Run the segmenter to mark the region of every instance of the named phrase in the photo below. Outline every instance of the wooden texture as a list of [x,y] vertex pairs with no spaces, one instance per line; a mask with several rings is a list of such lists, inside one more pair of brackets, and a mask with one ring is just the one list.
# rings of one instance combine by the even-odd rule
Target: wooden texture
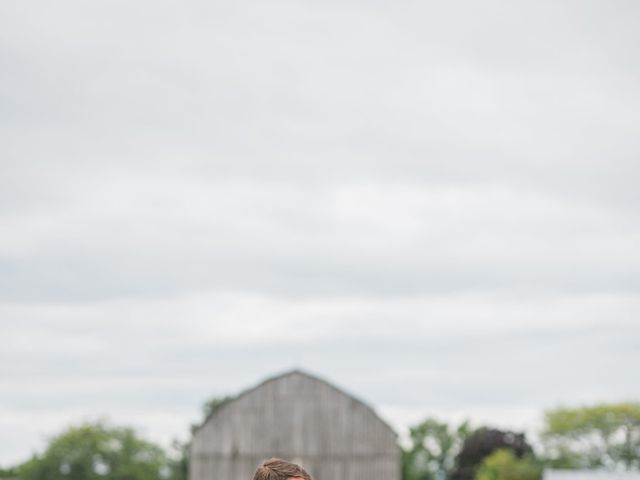
[[324,381],[299,371],[294,371],[268,380],[221,406],[193,436],[189,480],[251,480],[259,463],[266,458],[278,457],[301,464],[316,480],[400,480],[400,453],[395,432],[366,405]]

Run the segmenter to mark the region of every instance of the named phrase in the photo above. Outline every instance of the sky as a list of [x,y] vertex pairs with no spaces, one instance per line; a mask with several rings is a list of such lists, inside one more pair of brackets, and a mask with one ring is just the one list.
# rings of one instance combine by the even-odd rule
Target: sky
[[12,465],[45,448],[46,440],[71,424],[100,418],[135,427],[146,437],[168,446],[172,438],[186,438],[206,399],[238,393],[269,376],[295,368],[317,374],[367,402],[400,431],[428,416],[535,432],[542,426],[542,411],[556,406],[639,400],[640,330],[640,161],[640,4],[634,0],[395,2],[348,0],[199,1],[3,1],[0,11],[0,465]]

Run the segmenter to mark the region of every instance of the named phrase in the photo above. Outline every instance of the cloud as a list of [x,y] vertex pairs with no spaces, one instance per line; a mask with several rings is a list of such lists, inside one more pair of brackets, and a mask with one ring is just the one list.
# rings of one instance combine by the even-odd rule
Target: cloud
[[164,441],[198,418],[199,403],[210,396],[236,392],[277,371],[299,365],[317,372],[374,404],[400,425],[429,413],[457,419],[467,413],[483,421],[522,423],[528,430],[535,421],[533,412],[558,403],[638,398],[630,367],[637,364],[639,255],[637,129],[640,107],[637,5],[631,2],[491,2],[458,4],[294,1],[213,3],[193,2],[58,2],[55,6],[9,1],[0,3],[0,140],[4,150],[0,166],[0,424],[20,446],[0,444],[0,459],[15,460],[72,419],[105,415],[138,425]]
[[[20,449],[6,449],[3,458],[17,461],[45,434],[49,435],[76,420],[106,416],[119,423],[133,424],[161,442],[184,435],[189,424],[199,420],[199,407],[207,398],[237,393],[274,373],[301,365],[374,405],[400,430],[429,414],[456,421],[467,416],[475,422],[536,431],[541,410],[563,404],[578,404],[636,398],[640,393],[631,379],[638,359],[636,343],[639,333],[633,314],[638,308],[636,298],[603,296],[528,300],[475,296],[445,296],[432,298],[301,300],[281,299],[232,294],[203,294],[163,301],[118,301],[65,306],[47,305],[3,307],[1,318],[11,320],[3,326],[1,393],[4,413],[14,419],[9,426],[26,440]],[[34,429],[34,419],[46,420]]]
[[414,185],[355,184],[313,189],[255,184],[214,184],[190,178],[151,178],[142,184],[138,178],[109,181],[108,176],[100,187],[87,190],[81,203],[65,203],[51,207],[2,215],[8,233],[0,242],[0,254],[4,265],[0,273],[3,295],[6,300],[109,299],[139,294],[157,296],[210,288],[276,294],[333,296],[338,294],[387,295],[488,290],[587,292],[637,288],[638,256],[636,246],[639,232],[637,223],[622,212],[498,186],[462,187],[444,185],[427,189]]
[[[4,306],[2,363],[7,366],[2,384],[4,402],[17,408],[92,404],[107,409],[109,405],[148,403],[165,406],[178,405],[194,407],[214,390],[226,395],[276,371],[301,365],[326,375],[382,404],[462,408],[500,403],[552,402],[567,398],[625,397],[639,394],[627,381],[638,356],[633,342],[639,334],[634,312],[639,310],[636,296],[604,295],[529,299],[480,295],[453,295],[384,299],[366,298],[302,299],[278,298],[240,294],[203,293],[163,300],[123,300],[73,305]],[[606,352],[604,358],[592,352]]]
[[151,171],[177,165],[209,178],[253,178],[284,182],[332,182],[346,178],[468,182],[489,181],[529,185],[600,202],[637,205],[637,195],[629,179],[638,173],[634,160],[638,70],[632,50],[633,12],[612,11],[607,15],[593,5],[540,6],[530,3],[515,8],[499,1],[479,9],[467,4],[465,9],[409,3],[392,8],[356,3],[314,5],[280,1],[266,8],[255,2],[241,2],[225,7],[200,4],[134,7],[118,2],[89,8],[71,1],[63,8],[25,13],[25,8],[10,2],[4,6],[7,69],[4,77],[10,87],[3,140],[17,180],[33,182],[41,167],[55,161],[63,174],[106,164],[139,165]]

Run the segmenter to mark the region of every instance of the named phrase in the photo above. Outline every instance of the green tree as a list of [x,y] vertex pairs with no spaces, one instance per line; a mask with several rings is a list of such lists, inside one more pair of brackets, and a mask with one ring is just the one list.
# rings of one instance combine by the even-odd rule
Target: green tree
[[12,467],[8,468],[0,468],[0,479],[13,479],[17,478],[18,474],[18,470],[17,467]]
[[[186,441],[174,440],[172,446],[174,453],[173,459],[170,464],[172,480],[187,480],[188,476],[190,453],[192,439]],[[206,401],[202,407],[202,419],[197,423],[191,424],[190,430],[192,435],[196,430],[206,422],[208,418],[212,415],[224,404],[236,397],[228,396],[222,397],[214,397]]]
[[524,434],[496,429],[488,428],[482,428],[477,430],[465,440],[463,445],[455,460],[456,466],[450,477],[454,480],[474,480],[478,469],[485,459],[499,449],[506,449],[512,452],[515,457],[519,459],[529,455],[533,456],[533,451],[531,447],[527,442]]
[[185,442],[175,439],[172,441],[172,454],[170,462],[171,480],[187,480],[188,476],[191,440]]
[[509,449],[498,449],[484,459],[476,473],[475,480],[540,480],[542,477],[542,467],[529,455],[519,458]]
[[408,448],[403,449],[402,462],[403,480],[442,480],[447,478],[454,465],[454,460],[465,440],[473,432],[467,421],[455,427],[434,419],[430,418],[411,428],[410,427]]
[[[203,418],[200,424],[196,425],[195,429],[205,423],[208,418],[218,410],[221,406],[225,404],[229,401],[235,398],[234,396],[226,396],[222,397],[214,397],[210,399],[203,404],[202,409]],[[192,429],[194,428],[192,425]]]
[[640,403],[615,403],[573,408],[558,408],[545,412],[545,425],[542,437],[546,460],[549,465],[558,468],[613,468],[640,469]]
[[71,427],[51,440],[43,454],[36,456],[18,468],[18,478],[25,480],[152,480],[171,477],[171,470],[165,453],[159,446],[138,437],[132,429],[128,428],[110,426],[101,421]]

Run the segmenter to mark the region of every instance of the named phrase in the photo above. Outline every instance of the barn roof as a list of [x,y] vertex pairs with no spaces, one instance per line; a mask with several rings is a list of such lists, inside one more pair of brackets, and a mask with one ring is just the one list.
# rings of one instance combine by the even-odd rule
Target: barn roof
[[397,433],[367,404],[320,378],[296,369],[270,378],[226,401],[217,408],[194,434],[191,445],[190,480],[234,480],[251,478],[258,464],[266,458],[277,457],[288,459],[304,466],[316,478],[326,480],[336,478],[347,480],[400,480],[400,448],[397,441]]
[[227,398],[206,418],[200,426],[196,428],[195,432],[203,427],[224,408],[246,396],[260,389],[264,386],[270,383],[279,381],[292,376],[298,375],[323,384],[338,393],[349,397],[355,402],[368,410],[397,437],[397,433],[386,421],[382,419],[372,407],[360,399],[342,389],[337,387],[328,381],[320,377],[297,368],[296,368],[267,378],[258,384],[243,391],[236,395]]

